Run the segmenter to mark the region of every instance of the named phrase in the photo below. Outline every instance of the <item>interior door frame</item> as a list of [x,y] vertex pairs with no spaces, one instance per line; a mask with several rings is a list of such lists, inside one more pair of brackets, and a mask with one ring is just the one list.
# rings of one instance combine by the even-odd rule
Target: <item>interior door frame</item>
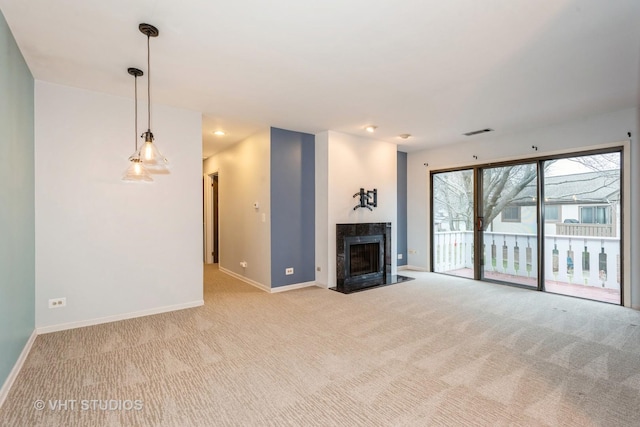
[[[215,211],[219,204],[215,204],[213,183],[215,175],[219,177],[219,173],[217,172],[207,173],[203,175],[204,199],[203,207],[204,235],[204,263],[209,264],[214,263],[214,254],[217,253],[219,262],[219,249],[220,245],[219,230],[219,215],[218,213],[217,230],[216,229],[216,222],[214,219]],[[213,237],[217,234],[217,238]],[[216,247],[216,242],[218,246]]]

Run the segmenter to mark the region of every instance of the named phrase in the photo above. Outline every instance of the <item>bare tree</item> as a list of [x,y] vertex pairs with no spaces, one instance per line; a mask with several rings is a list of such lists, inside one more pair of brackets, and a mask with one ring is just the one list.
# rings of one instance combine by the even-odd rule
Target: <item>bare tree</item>
[[[536,181],[537,169],[535,162],[526,164],[491,168],[483,168],[483,213],[485,230],[507,205],[524,202],[526,198],[522,191]],[[455,231],[460,229],[460,224],[464,223],[467,230],[472,229],[474,221],[473,174],[471,170],[449,172],[434,175],[434,211],[436,215],[442,211],[448,222],[449,230]],[[551,166],[554,161],[545,162],[545,169]]]
[[537,175],[537,169],[536,164],[529,163],[518,165],[483,169],[483,207],[484,227],[484,231],[502,211],[506,206],[514,203],[520,200],[522,191],[536,179]]
[[578,164],[590,170],[599,172],[613,170],[619,170],[621,162],[621,153],[617,152],[612,153],[607,153],[596,155],[581,156],[565,159]]

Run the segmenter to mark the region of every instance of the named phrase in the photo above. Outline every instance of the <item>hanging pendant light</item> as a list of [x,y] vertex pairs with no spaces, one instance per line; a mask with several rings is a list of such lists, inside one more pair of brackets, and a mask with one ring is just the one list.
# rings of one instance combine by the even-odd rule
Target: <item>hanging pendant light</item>
[[142,76],[143,72],[136,68],[128,68],[128,73],[134,77],[134,98],[135,112],[134,137],[135,151],[129,158],[130,163],[121,180],[135,182],[151,182],[153,181],[146,168],[140,158],[138,147],[137,136],[137,77]]
[[159,36],[159,32],[157,28],[150,24],[143,23],[139,24],[139,31],[147,36],[147,66],[148,88],[148,129],[141,136],[144,140],[144,144],[140,149],[139,158],[151,172],[167,172],[168,161],[160,152],[154,142],[154,136],[151,130],[150,121],[151,123],[151,109],[150,54],[150,38]]

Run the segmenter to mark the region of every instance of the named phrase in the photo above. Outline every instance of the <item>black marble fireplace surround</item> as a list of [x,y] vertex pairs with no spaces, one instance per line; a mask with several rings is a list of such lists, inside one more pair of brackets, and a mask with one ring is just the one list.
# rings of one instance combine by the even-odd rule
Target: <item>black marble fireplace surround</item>
[[336,291],[344,293],[350,293],[369,288],[395,283],[409,279],[402,276],[391,276],[391,223],[375,223],[336,224],[336,255],[337,267],[336,271],[337,281]]

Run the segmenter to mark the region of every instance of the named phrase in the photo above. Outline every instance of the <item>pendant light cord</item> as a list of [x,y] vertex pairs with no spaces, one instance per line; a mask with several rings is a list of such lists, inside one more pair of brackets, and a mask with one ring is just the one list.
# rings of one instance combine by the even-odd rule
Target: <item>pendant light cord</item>
[[151,113],[150,92],[150,87],[151,83],[150,76],[150,36],[151,35],[147,34],[147,65],[148,87],[148,130],[150,133],[150,123]]
[[138,139],[137,134],[138,113],[137,98],[137,75],[134,75],[134,99],[135,111],[134,118],[135,116],[134,131],[134,135],[135,149],[134,153],[137,153],[138,149],[138,145],[137,140]]

